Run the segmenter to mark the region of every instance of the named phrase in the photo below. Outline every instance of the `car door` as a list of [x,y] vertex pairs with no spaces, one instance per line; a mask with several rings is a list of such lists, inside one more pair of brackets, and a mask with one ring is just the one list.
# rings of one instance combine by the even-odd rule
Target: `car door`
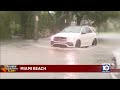
[[88,41],[87,40],[86,28],[84,27],[82,27],[81,30],[81,34],[80,38],[81,42],[81,46],[86,46]]
[[87,45],[91,45],[93,41],[93,39],[94,39],[92,30],[88,27],[84,27],[86,28],[86,33],[87,37],[86,35],[87,41]]

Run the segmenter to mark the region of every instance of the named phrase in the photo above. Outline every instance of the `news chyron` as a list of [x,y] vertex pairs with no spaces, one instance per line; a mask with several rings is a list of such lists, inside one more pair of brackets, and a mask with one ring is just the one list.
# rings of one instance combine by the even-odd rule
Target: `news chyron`
[[[26,68],[21,67],[21,68],[17,66],[19,65],[0,65],[0,72],[19,72],[19,70],[23,69],[21,70],[26,69],[24,70],[28,69],[28,67]],[[109,63],[103,63],[102,66],[102,72],[110,72],[111,66]],[[36,70],[36,68],[33,68],[33,70]],[[37,68],[37,70],[40,69],[42,68]]]
[[17,65],[0,65],[0,72],[16,72],[18,69]]

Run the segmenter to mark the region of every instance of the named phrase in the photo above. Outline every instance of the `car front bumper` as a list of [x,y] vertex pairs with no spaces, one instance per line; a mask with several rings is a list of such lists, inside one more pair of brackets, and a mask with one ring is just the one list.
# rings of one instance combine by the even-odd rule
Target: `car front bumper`
[[73,43],[71,42],[59,42],[51,41],[51,46],[55,46],[62,47],[62,46],[69,47],[74,47]]

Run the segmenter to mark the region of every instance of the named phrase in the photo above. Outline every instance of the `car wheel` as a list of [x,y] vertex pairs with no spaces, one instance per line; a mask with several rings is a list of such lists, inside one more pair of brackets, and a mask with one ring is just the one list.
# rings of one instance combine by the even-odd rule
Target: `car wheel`
[[92,46],[96,46],[97,44],[97,39],[95,38],[92,43]]
[[77,40],[75,46],[76,48],[80,48],[81,47],[81,43],[80,40]]

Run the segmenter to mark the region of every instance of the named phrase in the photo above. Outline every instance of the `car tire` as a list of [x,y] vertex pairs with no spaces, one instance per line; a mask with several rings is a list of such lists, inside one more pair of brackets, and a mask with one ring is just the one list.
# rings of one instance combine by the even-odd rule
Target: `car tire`
[[80,48],[81,46],[81,41],[79,40],[77,40],[75,46],[76,48]]
[[97,39],[95,38],[92,43],[92,46],[96,46],[97,44]]

